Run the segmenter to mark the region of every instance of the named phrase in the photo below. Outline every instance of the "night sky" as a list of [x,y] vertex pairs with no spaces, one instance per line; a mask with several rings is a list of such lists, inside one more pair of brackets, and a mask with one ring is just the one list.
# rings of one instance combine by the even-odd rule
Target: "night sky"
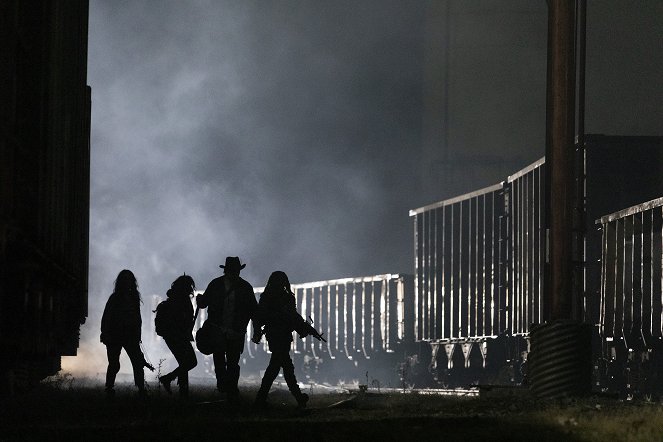
[[[293,283],[380,273],[413,273],[412,225],[407,210],[433,202],[422,194],[418,176],[421,160],[426,1],[377,0],[320,2],[316,1],[138,1],[94,0],[90,2],[88,81],[92,88],[92,121],[89,316],[81,331],[83,340],[98,343],[100,313],[120,269],[134,270],[143,295],[162,294],[182,271],[192,275],[201,290],[222,271],[218,267],[227,255],[236,255],[248,265],[241,275],[255,286],[263,286],[272,270],[284,270]],[[649,0],[625,12],[618,1],[589,2],[587,132],[612,134],[661,135],[661,74],[663,39],[663,1]],[[532,158],[543,156],[544,145],[542,140]],[[537,109],[545,125],[545,107]],[[499,8],[499,1],[481,3]],[[83,341],[79,353],[89,353]]]

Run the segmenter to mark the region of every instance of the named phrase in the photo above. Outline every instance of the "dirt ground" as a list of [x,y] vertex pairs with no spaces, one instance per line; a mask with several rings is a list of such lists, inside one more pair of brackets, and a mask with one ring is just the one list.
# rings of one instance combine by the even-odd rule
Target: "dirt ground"
[[121,384],[113,401],[107,399],[100,383],[62,377],[46,381],[31,391],[0,399],[0,441],[19,440],[180,440],[301,441],[401,440],[473,441],[644,441],[663,440],[663,405],[650,402],[625,402],[603,397],[548,401],[534,400],[522,392],[518,394],[489,392],[480,396],[464,397],[369,389],[365,392],[315,388],[306,390],[311,396],[308,409],[300,411],[284,386],[275,385],[270,396],[270,410],[262,411],[253,410],[252,404],[257,388],[251,385],[242,387],[242,406],[237,413],[229,413],[222,398],[210,385],[194,386],[189,401],[181,402],[178,397],[153,388],[147,400],[139,398],[130,384]]

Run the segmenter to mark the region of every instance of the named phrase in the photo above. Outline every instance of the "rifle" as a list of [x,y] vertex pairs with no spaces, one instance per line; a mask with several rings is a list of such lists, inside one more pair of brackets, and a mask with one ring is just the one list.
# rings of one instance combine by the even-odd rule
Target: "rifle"
[[308,334],[309,334],[315,338],[320,341],[327,342],[325,338],[323,337],[323,333],[318,332],[313,326],[313,321],[309,315],[308,320],[307,318],[306,323],[308,326]]

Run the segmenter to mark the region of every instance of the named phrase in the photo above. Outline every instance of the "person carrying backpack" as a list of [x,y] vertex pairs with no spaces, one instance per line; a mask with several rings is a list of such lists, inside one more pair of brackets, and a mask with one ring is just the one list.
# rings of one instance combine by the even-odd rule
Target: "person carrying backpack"
[[179,394],[182,399],[188,398],[189,388],[188,372],[197,366],[197,361],[191,341],[193,341],[192,332],[195,318],[191,301],[195,288],[195,283],[191,276],[184,274],[174,281],[167,293],[167,299],[157,306],[155,321],[156,332],[163,338],[179,365],[172,372],[159,377],[159,381],[167,392],[171,393],[171,382],[177,378],[179,387]]

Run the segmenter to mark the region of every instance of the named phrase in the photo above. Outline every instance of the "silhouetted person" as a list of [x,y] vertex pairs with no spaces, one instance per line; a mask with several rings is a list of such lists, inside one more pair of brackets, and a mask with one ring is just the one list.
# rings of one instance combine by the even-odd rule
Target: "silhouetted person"
[[148,367],[151,371],[155,370],[145,359],[140,347],[141,335],[140,295],[136,278],[132,272],[125,269],[120,272],[115,281],[114,290],[107,302],[103,314],[101,324],[101,342],[105,344],[107,348],[108,365],[105,386],[108,397],[114,396],[114,387],[116,376],[120,368],[119,358],[122,348],[124,348],[132,363],[135,384],[142,396],[146,395],[143,367]]
[[235,410],[239,405],[239,398],[238,381],[240,373],[239,359],[244,348],[245,334],[249,320],[253,318],[257,304],[253,288],[250,284],[239,276],[246,264],[240,264],[239,257],[227,257],[224,265],[219,266],[224,269],[224,275],[211,281],[203,294],[196,297],[198,308],[208,308],[208,320],[218,334],[217,347],[213,352],[213,357],[218,391],[226,393],[229,406]]
[[184,274],[174,281],[167,293],[167,300],[162,302],[157,308],[157,319],[159,326],[157,331],[164,339],[179,365],[172,372],[160,377],[159,381],[167,392],[171,393],[171,382],[177,378],[179,387],[180,398],[188,398],[189,384],[188,372],[198,364],[191,341],[193,341],[192,330],[195,319],[191,301],[195,288],[195,283],[191,276]]
[[268,394],[273,382],[282,368],[284,378],[290,391],[295,398],[300,408],[304,408],[309,398],[307,394],[301,392],[295,376],[293,363],[289,353],[293,339],[292,332],[296,331],[302,337],[317,333],[296,311],[296,301],[286,274],[281,271],[275,271],[270,276],[264,291],[261,295],[254,323],[253,343],[259,343],[263,333],[261,329],[264,325],[264,330],[271,353],[271,358],[262,380],[255,402],[257,408],[265,408]]

